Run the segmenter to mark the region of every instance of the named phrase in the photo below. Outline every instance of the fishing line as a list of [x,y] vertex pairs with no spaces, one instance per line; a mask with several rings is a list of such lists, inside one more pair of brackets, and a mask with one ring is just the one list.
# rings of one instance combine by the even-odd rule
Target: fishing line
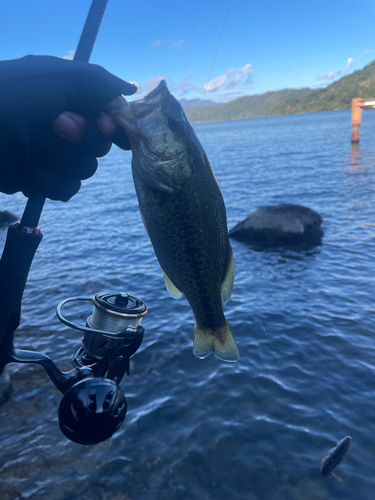
[[[285,371],[281,364],[280,360],[277,354],[270,337],[265,329],[260,317],[256,310],[255,312],[262,329],[263,330],[270,345],[278,362],[280,367],[284,374],[285,379],[287,379],[287,376]],[[293,388],[291,386],[291,389],[295,398],[296,402],[296,404],[302,415],[302,408],[298,400],[297,395],[297,394]],[[305,418],[306,428],[310,427],[307,425],[307,421]]]
[[[205,85],[204,90],[203,100],[204,102],[207,91],[208,86],[210,82],[212,73],[216,59],[218,51],[221,41],[225,27],[229,12],[232,2],[232,0],[230,0],[226,14],[224,20],[220,35],[217,46],[215,52],[211,68],[207,82]],[[200,114],[201,114],[201,110],[203,106],[201,105],[199,109],[198,118],[197,117],[197,122],[199,122]]]
[[[280,368],[284,375],[286,381],[288,378],[275,349],[270,337],[265,328],[257,311],[255,311],[255,313],[257,317],[261,327],[274,353],[275,358],[276,358]],[[299,402],[296,391],[294,390],[292,386],[291,385],[291,389],[295,399],[296,404],[301,414],[301,418],[305,421],[305,427],[308,431],[309,430],[309,426],[305,417],[302,416],[303,414],[302,408]],[[246,288],[244,284],[245,283],[241,283],[242,287],[243,287],[247,294],[249,293]]]
[[[148,278],[149,274],[148,272],[147,274],[147,269],[149,265],[150,261],[152,257],[152,253],[151,252],[146,261],[145,266],[145,271],[143,274],[143,280],[141,288],[141,293],[140,291],[139,297],[143,300],[144,300],[143,293],[145,291],[144,288],[146,277],[147,276]],[[147,297],[146,298],[147,300]]]

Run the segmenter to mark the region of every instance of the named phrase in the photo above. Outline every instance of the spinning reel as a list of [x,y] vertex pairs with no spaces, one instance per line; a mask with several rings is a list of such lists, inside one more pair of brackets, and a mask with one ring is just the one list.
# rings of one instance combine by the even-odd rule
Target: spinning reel
[[[42,365],[56,386],[64,395],[60,403],[58,412],[60,429],[67,438],[77,443],[86,445],[95,444],[111,437],[124,421],[127,410],[127,402],[124,393],[119,384],[126,372],[129,376],[129,359],[139,348],[143,340],[144,330],[140,323],[148,308],[140,299],[122,292],[103,291],[96,294],[93,299],[89,297],[77,297],[64,300],[57,307],[57,315],[60,321],[70,327],[84,332],[82,344],[75,353],[71,361],[74,370],[62,373],[49,356],[42,353],[16,349],[13,344],[8,347],[4,365],[11,362],[28,363],[36,363]],[[80,326],[66,319],[61,312],[64,304],[78,301],[85,301],[93,303],[94,307],[91,315],[87,318],[85,326]]]

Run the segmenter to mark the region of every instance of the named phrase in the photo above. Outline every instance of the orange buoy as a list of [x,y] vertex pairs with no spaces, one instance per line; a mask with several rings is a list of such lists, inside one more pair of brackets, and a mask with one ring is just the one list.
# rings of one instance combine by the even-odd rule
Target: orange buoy
[[361,104],[363,103],[363,99],[361,98],[353,98],[352,101],[352,137],[351,142],[353,143],[357,143],[359,142],[360,134],[360,128],[361,124],[362,114]]

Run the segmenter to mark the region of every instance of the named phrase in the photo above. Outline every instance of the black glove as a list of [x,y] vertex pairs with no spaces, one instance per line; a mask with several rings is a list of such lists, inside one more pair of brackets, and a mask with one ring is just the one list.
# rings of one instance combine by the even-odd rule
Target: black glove
[[[48,56],[28,56],[20,59],[0,62],[0,191],[9,194],[21,191],[28,197],[37,192],[51,199],[67,201],[80,189],[82,179],[86,179],[95,173],[97,166],[96,158],[107,154],[111,146],[111,141],[115,141],[123,149],[130,149],[130,145],[123,131],[119,130],[109,141],[100,132],[96,123],[96,117],[110,101],[120,95],[132,95],[137,91],[136,87],[116,77],[99,66],[91,64]],[[87,128],[81,145],[72,144],[53,133],[52,122],[64,111],[70,111],[86,118]]]

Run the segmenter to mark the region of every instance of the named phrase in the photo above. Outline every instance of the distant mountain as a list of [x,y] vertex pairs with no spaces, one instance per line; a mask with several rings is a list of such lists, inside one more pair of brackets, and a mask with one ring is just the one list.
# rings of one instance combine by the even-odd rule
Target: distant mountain
[[218,105],[218,103],[211,101],[197,98],[195,99],[181,99],[179,100],[181,104],[184,108],[196,107],[207,106],[214,106]]
[[312,92],[312,89],[306,88],[301,89],[286,89],[278,91],[273,91],[262,94],[242,97],[224,104],[219,104],[215,106],[204,107],[200,106],[194,107],[188,107],[183,105],[187,116],[192,123],[197,122],[217,121],[238,119],[265,116],[268,110],[276,104],[287,99],[297,99],[306,94]]
[[245,96],[224,104],[206,107],[199,105],[195,107],[189,107],[183,104],[186,114],[191,122],[204,122],[230,120],[264,116],[279,115],[329,110],[345,109],[351,107],[351,102],[354,97],[375,98],[375,60],[362,69],[345,76],[324,88],[313,90],[308,88],[296,89],[288,89],[250,96]]
[[349,75],[343,77],[339,80],[326,87],[311,92],[298,98],[292,98],[277,103],[267,110],[267,115],[280,115],[318,111],[343,109],[350,108],[352,99],[356,97],[371,98],[375,98],[375,60],[361,70],[358,70]]

